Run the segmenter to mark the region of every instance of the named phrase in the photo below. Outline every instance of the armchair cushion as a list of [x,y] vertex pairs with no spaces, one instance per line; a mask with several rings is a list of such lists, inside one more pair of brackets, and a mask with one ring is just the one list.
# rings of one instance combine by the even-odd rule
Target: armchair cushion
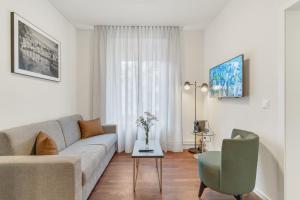
[[206,185],[215,190],[219,190],[220,188],[220,180],[221,160],[221,152],[215,151],[209,151],[211,152],[206,152],[199,155],[198,163],[199,167],[199,176],[201,181]]

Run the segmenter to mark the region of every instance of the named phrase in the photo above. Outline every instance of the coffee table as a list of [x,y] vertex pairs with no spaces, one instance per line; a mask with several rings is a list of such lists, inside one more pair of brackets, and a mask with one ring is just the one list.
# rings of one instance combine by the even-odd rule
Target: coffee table
[[[145,141],[143,140],[136,140],[135,143],[132,155],[133,161],[133,188],[134,192],[135,192],[138,175],[139,163],[139,159],[143,158],[153,158],[155,159],[157,172],[160,191],[161,193],[162,191],[162,159],[164,158],[164,154],[161,148],[159,141],[155,140],[150,140],[149,143],[149,149],[153,149],[155,151],[151,152],[139,152],[140,149],[145,149]],[[158,166],[158,161],[159,159],[160,166]]]

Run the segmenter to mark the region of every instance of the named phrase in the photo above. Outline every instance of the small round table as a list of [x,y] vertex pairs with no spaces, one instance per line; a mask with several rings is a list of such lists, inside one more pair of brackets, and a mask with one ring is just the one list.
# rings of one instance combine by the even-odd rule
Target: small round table
[[193,134],[197,135],[195,136],[199,136],[201,137],[200,139],[200,143],[197,147],[196,140],[195,141],[195,147],[193,148],[191,148],[190,147],[189,152],[196,154],[201,153],[206,151],[205,146],[206,146],[206,142],[205,139],[206,141],[209,137],[209,141],[210,143],[211,139],[215,134],[212,132],[208,130],[210,129],[206,129],[206,130],[202,132],[192,133]]

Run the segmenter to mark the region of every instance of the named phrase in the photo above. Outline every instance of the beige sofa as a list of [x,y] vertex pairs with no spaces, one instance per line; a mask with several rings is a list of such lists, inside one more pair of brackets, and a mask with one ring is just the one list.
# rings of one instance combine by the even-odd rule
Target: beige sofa
[[[83,200],[87,199],[92,190],[111,159],[116,151],[117,146],[116,125],[104,125],[105,134],[81,140],[80,130],[77,121],[83,118],[79,115],[75,115],[55,120],[53,120],[5,130],[0,132],[0,200],[7,200]],[[39,131],[43,131],[54,139],[58,147],[59,155],[51,156],[34,156],[35,139]]]

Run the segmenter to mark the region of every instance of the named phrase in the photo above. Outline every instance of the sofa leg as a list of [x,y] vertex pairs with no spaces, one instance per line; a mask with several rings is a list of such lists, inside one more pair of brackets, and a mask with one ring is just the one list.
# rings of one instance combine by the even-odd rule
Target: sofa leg
[[202,182],[201,182],[199,190],[198,197],[201,197],[202,193],[203,195],[204,190],[207,186]]
[[234,196],[236,200],[242,200],[242,195],[236,195]]

